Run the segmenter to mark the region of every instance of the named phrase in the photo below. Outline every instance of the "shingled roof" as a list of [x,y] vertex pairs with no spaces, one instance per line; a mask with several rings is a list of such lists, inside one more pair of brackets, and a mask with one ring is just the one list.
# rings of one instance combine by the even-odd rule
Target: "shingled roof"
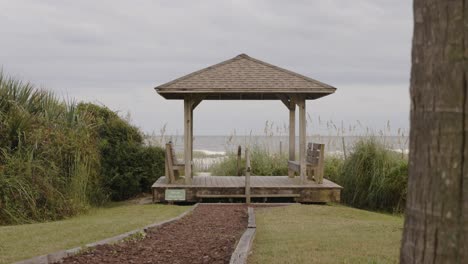
[[309,99],[316,99],[335,92],[336,88],[329,85],[299,74],[267,63],[253,58],[245,54],[241,54],[233,58],[184,76],[155,88],[160,95],[167,99],[183,99],[186,95],[196,94],[203,95],[205,100],[255,99],[277,100],[279,95],[302,95]]

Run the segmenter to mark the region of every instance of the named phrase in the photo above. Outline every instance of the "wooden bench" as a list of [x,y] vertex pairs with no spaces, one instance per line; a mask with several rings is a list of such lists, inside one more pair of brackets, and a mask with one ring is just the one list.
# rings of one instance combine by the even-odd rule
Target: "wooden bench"
[[[324,165],[324,144],[312,143],[308,143],[307,151],[306,156],[306,164],[307,168],[306,170],[308,179],[313,180],[320,184],[323,183]],[[288,169],[291,171],[300,173],[300,161],[288,161]]]
[[167,142],[166,145],[165,169],[165,173],[166,179],[169,183],[175,183],[176,181],[180,176],[180,171],[184,171],[185,167],[185,164],[177,159],[174,148],[172,142]]

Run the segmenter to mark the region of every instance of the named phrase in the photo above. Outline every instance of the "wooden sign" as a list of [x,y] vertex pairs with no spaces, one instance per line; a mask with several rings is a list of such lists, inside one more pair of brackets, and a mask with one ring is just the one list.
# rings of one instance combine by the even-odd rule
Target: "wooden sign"
[[168,201],[185,201],[186,199],[186,193],[185,189],[166,189],[165,192],[165,200]]

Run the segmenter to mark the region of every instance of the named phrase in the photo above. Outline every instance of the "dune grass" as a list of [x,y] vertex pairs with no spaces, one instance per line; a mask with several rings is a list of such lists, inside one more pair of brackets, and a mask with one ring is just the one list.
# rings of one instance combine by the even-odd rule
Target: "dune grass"
[[178,215],[189,209],[189,206],[155,205],[156,204],[141,205],[126,203],[113,203],[109,206],[104,208],[93,208],[86,214],[64,220],[44,223],[4,226],[0,227],[0,263],[9,263],[20,260],[61,250],[80,246],[142,227],[149,224],[169,219]]
[[[407,157],[390,149],[382,143],[379,138],[368,136],[357,140],[349,150],[347,158],[340,156],[328,154],[325,158],[325,177],[343,187],[341,199],[343,203],[357,208],[394,213],[401,213],[404,209],[406,201],[408,170],[408,161]],[[288,174],[288,155],[269,151],[269,148],[261,145],[250,145],[252,175],[279,176]],[[218,163],[213,163],[209,169],[212,175],[222,176],[229,175],[237,175],[237,153],[227,153],[226,159],[220,159]],[[242,160],[242,166],[246,163]]]
[[[267,147],[258,144],[254,144],[250,146],[251,159],[252,175],[267,176],[283,176],[288,174],[287,164],[288,160],[287,153],[270,153]],[[237,175],[237,153],[228,152],[226,158],[217,163],[212,164],[209,170],[213,175],[222,176]],[[241,169],[244,170],[245,161],[244,152],[243,155]]]
[[398,263],[399,250],[403,224],[403,217],[377,213],[336,205],[293,205],[293,206],[256,209],[257,232],[254,243],[253,252],[248,262],[252,264],[269,263]]
[[325,160],[325,173],[326,177],[340,185],[344,188],[341,197],[342,202],[348,205],[359,208],[394,213],[399,213],[403,211],[405,206],[407,193],[408,167],[408,159],[400,153],[397,153],[389,149],[375,138],[371,137],[365,139],[361,139],[355,143],[350,154],[347,159],[341,160],[338,158],[329,158]]

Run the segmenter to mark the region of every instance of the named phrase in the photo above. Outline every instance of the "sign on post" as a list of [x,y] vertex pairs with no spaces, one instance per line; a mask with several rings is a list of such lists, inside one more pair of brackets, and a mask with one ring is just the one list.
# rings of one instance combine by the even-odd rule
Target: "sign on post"
[[166,189],[165,192],[165,200],[168,201],[185,201],[186,199],[186,193],[185,189]]

